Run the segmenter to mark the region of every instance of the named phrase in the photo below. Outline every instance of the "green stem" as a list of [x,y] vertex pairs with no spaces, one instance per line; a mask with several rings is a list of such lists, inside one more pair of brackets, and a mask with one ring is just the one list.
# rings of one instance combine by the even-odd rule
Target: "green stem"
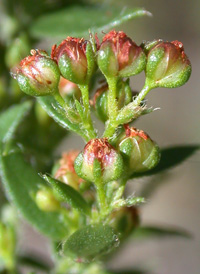
[[110,137],[114,134],[116,127],[116,120],[118,113],[118,108],[116,99],[117,93],[117,83],[118,79],[113,77],[114,78],[107,78],[108,86],[109,86],[108,99],[108,113],[109,119],[106,125],[106,128],[103,136],[106,137]]
[[87,85],[78,85],[81,91],[83,104],[85,113],[85,121],[83,121],[85,129],[86,129],[89,135],[90,139],[96,138],[97,136],[97,135],[94,128],[91,117],[90,107],[89,100],[89,86]]
[[128,179],[125,177],[120,180],[120,184],[118,189],[115,194],[113,201],[113,202],[119,200],[117,199],[121,199],[125,189],[126,184]]
[[142,101],[146,96],[148,93],[152,88],[151,86],[145,84],[143,88],[137,96],[133,102],[135,106],[139,106]]
[[95,182],[97,193],[98,203],[99,201],[100,215],[101,217],[105,217],[107,213],[108,205],[107,207],[106,194],[104,188],[103,182],[99,181],[100,182]]

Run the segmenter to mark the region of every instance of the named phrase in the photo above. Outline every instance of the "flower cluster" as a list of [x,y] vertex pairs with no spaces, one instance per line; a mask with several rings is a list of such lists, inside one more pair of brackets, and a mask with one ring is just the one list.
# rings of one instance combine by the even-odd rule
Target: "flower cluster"
[[[113,30],[104,36],[101,43],[92,36],[89,41],[81,38],[68,37],[58,45],[53,45],[50,57],[46,52],[39,50],[32,50],[31,55],[22,60],[18,68],[13,69],[12,74],[17,81],[22,91],[33,96],[52,96],[54,100],[51,105],[45,105],[45,109],[56,120],[82,136],[87,143],[81,152],[75,151],[64,153],[61,159],[57,163],[53,171],[54,179],[71,187],[82,194],[89,203],[91,202],[94,210],[99,210],[101,218],[105,218],[112,212],[109,219],[115,218],[114,225],[125,214],[129,222],[133,214],[137,216],[134,206],[128,211],[127,206],[133,206],[134,202],[126,201],[122,197],[126,182],[135,174],[149,171],[159,163],[160,157],[159,147],[145,132],[129,125],[137,118],[152,111],[152,109],[148,109],[144,100],[149,91],[157,87],[173,88],[178,87],[186,83],[191,73],[191,64],[184,51],[183,44],[177,41],[165,42],[159,39],[149,42],[144,42],[139,46],[122,31],[117,32]],[[35,199],[38,206],[45,211],[58,211],[61,206],[59,201],[55,199],[52,191],[48,189],[41,189],[37,194]],[[143,89],[137,93],[132,91],[129,81],[129,77],[138,74],[144,70],[146,77]],[[95,110],[99,119],[105,123],[105,129],[103,136],[99,136],[91,118],[91,110]],[[100,82],[95,72],[99,69],[104,80]],[[97,202],[94,198],[94,188],[97,192]],[[131,220],[130,228],[138,222]],[[52,106],[54,110],[53,115],[51,110]],[[59,105],[57,109],[55,102]]]

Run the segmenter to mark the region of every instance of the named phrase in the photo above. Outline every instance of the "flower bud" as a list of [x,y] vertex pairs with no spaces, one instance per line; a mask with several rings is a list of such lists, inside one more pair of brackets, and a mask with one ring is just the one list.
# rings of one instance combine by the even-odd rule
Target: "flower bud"
[[57,48],[55,44],[52,48],[52,52],[51,55],[53,59],[57,62],[60,70],[63,77],[74,83],[79,84],[87,84],[91,77],[95,69],[95,59],[91,43],[89,41],[82,39],[70,37],[67,37]]
[[110,31],[109,33],[105,35],[99,49],[98,53],[98,57],[97,59],[99,67],[103,74],[107,77],[128,77],[140,73],[145,67],[146,61],[146,57],[141,47],[137,46],[135,42],[130,39],[124,32],[120,31],[118,32],[114,31]]
[[80,100],[81,96],[81,92],[78,86],[74,83],[62,77],[60,78],[59,87],[59,92],[63,98],[67,101],[73,101],[75,97],[75,99]]
[[50,95],[54,94],[57,90],[60,77],[60,73],[58,68],[55,62],[48,56],[46,52],[38,50],[31,50],[31,55],[23,59],[18,67],[14,69],[11,74],[17,80],[21,90],[29,95],[34,96],[41,96]]
[[67,184],[74,188],[78,190],[79,189],[79,185],[84,181],[76,174],[74,167],[74,162],[79,153],[79,151],[73,150],[66,153],[63,153],[62,157],[59,161],[58,166],[59,166],[53,174],[54,178],[59,180],[66,184]]
[[189,60],[184,51],[183,44],[177,41],[169,42],[164,42],[161,40],[157,40],[159,41],[154,41],[153,46],[146,46],[147,57],[146,74],[146,85],[154,88],[157,87],[162,87],[173,88],[181,86],[187,82],[191,74],[191,65]]
[[88,142],[85,147],[82,153],[79,154],[75,161],[75,165],[74,165],[76,173],[82,178],[95,183],[97,177],[102,181],[106,183],[110,181],[117,180],[121,176],[123,169],[123,161],[121,155],[108,143],[107,138],[102,138],[100,139],[93,139]]
[[[108,92],[109,92],[107,83],[97,90],[93,100],[93,104],[95,108],[97,114],[100,119],[104,122],[107,120],[108,120]],[[119,81],[117,87],[117,95],[116,100],[118,105],[118,109],[120,109],[126,105],[131,102],[132,96],[132,92],[128,81]]]
[[42,211],[51,212],[58,211],[60,208],[60,204],[58,200],[56,199],[54,194],[53,193],[52,189],[48,188],[46,188],[39,190],[36,194],[35,201],[37,205]]
[[119,235],[119,237],[121,240],[127,237],[131,233],[132,233],[135,228],[139,225],[139,213],[137,208],[133,206],[131,207],[122,207],[112,212],[110,216],[110,220],[109,225],[115,229],[115,230]]
[[120,151],[126,165],[127,169],[130,174],[147,171],[155,167],[158,163],[160,159],[160,153],[159,148],[155,142],[151,140],[151,139],[144,131],[136,129],[137,128],[129,128],[129,126],[126,126],[126,130],[120,138],[120,140],[118,144],[119,151]]

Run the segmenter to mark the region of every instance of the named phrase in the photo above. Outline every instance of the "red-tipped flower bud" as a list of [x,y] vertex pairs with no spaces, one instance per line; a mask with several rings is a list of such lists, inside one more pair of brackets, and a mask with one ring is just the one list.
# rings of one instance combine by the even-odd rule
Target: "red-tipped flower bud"
[[[93,104],[95,108],[97,114],[100,119],[104,122],[107,120],[108,120],[108,94],[109,90],[108,89],[108,85],[104,85],[97,90],[95,95],[94,97]],[[132,93],[131,89],[129,85],[129,81],[122,81],[120,80],[117,85],[117,95],[116,99],[118,107],[118,109],[120,109],[126,105],[131,102],[132,98]]]
[[79,188],[80,183],[84,181],[76,174],[74,167],[74,162],[79,153],[79,151],[73,150],[66,153],[63,153],[62,158],[61,158],[56,166],[56,170],[54,170],[53,174],[55,178],[63,182],[64,183],[69,185],[74,188],[78,190]]
[[78,86],[74,83],[62,77],[60,78],[59,87],[59,92],[63,98],[67,101],[70,100],[74,100],[74,96],[77,100],[79,100],[81,96],[81,92]]
[[124,32],[120,31],[118,32],[114,31],[110,31],[107,35],[105,35],[99,49],[98,54],[98,59],[97,59],[99,67],[103,73],[107,77],[117,77],[115,76],[124,77],[128,77],[140,73],[145,67],[146,61],[146,57],[141,47],[137,46],[135,42],[130,39]]
[[94,54],[91,43],[88,41],[83,39],[68,37],[67,39],[63,40],[61,44],[56,48],[56,44],[52,48],[52,52],[51,57],[57,62],[61,72],[64,78],[68,79],[68,80],[77,84],[87,84],[91,77],[94,71],[95,67],[95,59]]
[[85,147],[82,153],[79,154],[75,161],[75,170],[78,175],[84,179],[95,183],[97,178],[105,183],[110,181],[117,180],[121,176],[123,169],[123,161],[121,156],[108,142],[106,138],[100,139],[93,139],[88,142]]
[[153,87],[153,88],[158,87],[162,87],[173,88],[181,86],[187,82],[191,74],[191,65],[189,60],[184,51],[183,44],[177,41],[169,42],[164,42],[161,40],[156,41],[158,42],[154,41],[153,45],[155,46],[151,47],[151,43],[147,44],[146,49],[147,54],[146,77],[146,84]]
[[46,52],[38,50],[31,50],[31,55],[23,59],[20,63],[19,67],[15,68],[11,73],[13,77],[17,80],[21,90],[29,95],[36,96],[42,96],[54,94],[57,90],[60,77],[60,73],[56,63],[49,57]]
[[144,172],[149,170],[155,167],[158,163],[160,159],[160,153],[159,148],[155,142],[145,133],[141,130],[137,130],[136,128],[129,128],[129,126],[126,126],[126,131],[120,139],[119,144],[118,146],[127,168],[128,172],[131,174],[139,172]]

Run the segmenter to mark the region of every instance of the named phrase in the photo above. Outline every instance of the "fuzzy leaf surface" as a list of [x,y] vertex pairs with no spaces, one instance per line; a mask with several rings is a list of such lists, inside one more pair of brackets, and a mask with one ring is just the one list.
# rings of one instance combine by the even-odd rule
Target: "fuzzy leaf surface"
[[117,236],[111,227],[101,224],[96,224],[94,225],[88,225],[78,230],[70,236],[67,240],[63,245],[63,254],[67,256],[71,256],[75,258],[81,258],[86,260],[89,261],[103,254],[108,252],[113,248],[118,245],[119,241]]
[[62,201],[67,203],[71,205],[73,209],[74,208],[78,210],[78,211],[87,215],[91,214],[90,213],[90,208],[86,201],[84,199],[79,192],[78,192],[73,188],[72,187],[57,180],[47,175],[42,175],[43,178],[52,186],[54,190],[59,196],[62,200]]

